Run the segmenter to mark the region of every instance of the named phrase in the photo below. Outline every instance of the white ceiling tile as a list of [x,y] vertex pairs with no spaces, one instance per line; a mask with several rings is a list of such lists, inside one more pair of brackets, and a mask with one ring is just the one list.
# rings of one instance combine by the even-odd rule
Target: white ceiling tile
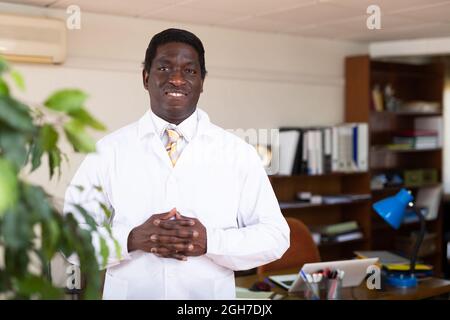
[[5,0],[1,2],[5,2],[19,4],[23,4],[41,6],[47,6],[57,1],[55,0]]
[[[379,30],[371,30],[367,28],[367,16],[361,16],[353,18],[338,21],[326,22],[319,25],[327,29],[328,29],[331,34],[337,31],[343,30],[346,32],[355,33],[355,32],[359,33],[368,31],[369,32],[375,32]],[[385,14],[382,16],[381,23],[381,30],[391,30],[400,27],[417,26],[417,19],[410,18]]]
[[414,7],[418,7],[445,2],[447,0],[318,0],[321,2],[333,4],[348,7],[359,9],[365,13],[368,6],[374,4],[379,6],[382,13],[389,13],[396,10],[400,10],[409,9]]
[[409,17],[424,21],[437,22],[450,22],[450,2],[446,2],[438,5],[432,5],[425,7],[423,7],[417,10],[413,9],[398,11],[397,13],[402,16]]
[[298,25],[304,25],[319,24],[349,18],[360,16],[362,13],[358,10],[349,8],[345,8],[324,3],[317,3],[315,4],[302,6],[294,9],[281,11],[259,16],[262,18],[273,20],[279,20],[297,24]]
[[[357,41],[372,41],[426,37],[450,36],[450,0],[128,0],[6,0],[6,2],[25,4],[43,7],[47,6],[64,9],[71,4],[78,4],[83,11],[125,16],[140,17],[184,23],[189,23],[222,26],[245,30],[286,33],[312,37],[316,37]],[[366,26],[367,15],[366,10],[369,4],[378,4],[381,9],[382,30],[368,30]]]
[[341,38],[343,40],[351,41],[356,42],[365,42],[363,43],[382,41],[398,40],[405,39],[400,36],[399,36],[394,33],[388,34],[382,33],[378,33],[376,34],[362,34],[348,35]]
[[420,38],[425,37],[423,38],[432,37],[450,37],[450,23],[437,23],[433,25],[431,24],[427,26],[423,26],[419,29],[413,30],[415,32],[411,33],[417,38]]
[[305,28],[299,27],[292,29],[286,31],[303,36],[360,41],[376,41],[384,39],[388,40],[397,38],[400,39],[424,37],[429,37],[433,35],[438,36],[446,36],[450,35],[450,25],[432,23],[418,24],[417,20],[389,15],[385,15],[382,24],[381,30],[369,30],[366,26],[366,17],[364,16],[344,21],[328,23],[328,24],[313,25]]
[[444,24],[446,23],[431,23],[427,24],[419,25],[413,28],[406,28],[401,30],[393,31],[394,33],[397,32],[405,39],[435,37],[446,37],[450,36],[450,23]]
[[342,37],[342,39],[354,41],[366,41],[364,42],[373,41],[400,40],[415,39],[423,38],[446,37],[450,36],[450,24],[438,23],[425,23],[427,24],[422,24],[411,27],[404,28],[400,28],[385,30],[373,30],[376,32],[367,31],[364,33],[360,33],[350,34]]
[[348,33],[345,29],[341,29],[335,30],[332,32],[330,32],[330,28],[328,27],[323,26],[319,25],[312,25],[312,26],[301,28],[293,28],[286,31],[290,33],[301,36],[308,37],[320,38],[333,39],[338,39],[348,34]]
[[270,12],[282,9],[286,9],[309,3],[313,3],[317,0],[276,0],[278,1],[270,0],[194,0],[191,2],[186,4],[187,6],[198,9],[211,9],[217,11],[242,15],[253,15],[261,13]]
[[178,5],[176,6],[158,10],[151,12],[146,13],[143,17],[169,21],[176,22],[190,23],[197,24],[216,25],[230,20],[234,17],[232,14],[214,11],[209,9],[205,10],[194,9],[183,5]]
[[277,32],[282,32],[287,29],[290,29],[294,28],[294,25],[281,21],[268,20],[256,17],[253,17],[245,19],[235,20],[221,24],[222,26],[256,31]]
[[138,16],[144,12],[161,9],[175,3],[175,0],[166,1],[168,0],[134,0],[130,1],[118,0],[94,0],[96,1],[88,0],[60,0],[50,6],[52,7],[57,8],[65,8],[73,4],[78,5],[82,11],[109,14],[131,16]]

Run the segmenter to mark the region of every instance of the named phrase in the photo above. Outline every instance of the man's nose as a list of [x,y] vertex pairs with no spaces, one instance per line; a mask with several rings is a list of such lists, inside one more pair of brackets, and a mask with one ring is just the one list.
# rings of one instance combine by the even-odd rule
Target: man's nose
[[183,76],[183,75],[180,70],[173,70],[175,71],[171,73],[169,80],[169,82],[175,86],[181,86],[185,84],[186,82],[186,81]]

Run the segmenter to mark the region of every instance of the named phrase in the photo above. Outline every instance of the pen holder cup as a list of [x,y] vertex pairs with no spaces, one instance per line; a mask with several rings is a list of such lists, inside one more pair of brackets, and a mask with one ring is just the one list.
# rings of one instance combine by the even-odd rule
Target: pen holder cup
[[327,279],[326,286],[326,299],[329,300],[337,300],[341,299],[342,279],[337,278],[335,279]]
[[325,286],[323,281],[319,283],[310,283],[304,290],[304,298],[308,300],[319,300],[326,299],[325,292]]

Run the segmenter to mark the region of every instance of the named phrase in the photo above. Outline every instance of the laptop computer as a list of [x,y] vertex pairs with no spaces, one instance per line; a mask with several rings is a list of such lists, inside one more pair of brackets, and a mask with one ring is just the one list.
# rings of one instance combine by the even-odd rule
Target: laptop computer
[[[336,269],[343,270],[345,273],[342,283],[342,287],[351,287],[360,285],[363,280],[366,276],[368,267],[377,264],[378,258],[372,258],[368,259],[361,259],[343,260],[313,263],[304,264],[301,270],[306,273],[312,273],[329,268],[330,269]],[[288,274],[284,275],[277,275],[269,276],[269,279],[273,282],[291,292],[296,292],[301,291],[304,289],[302,277],[299,277],[299,274]]]

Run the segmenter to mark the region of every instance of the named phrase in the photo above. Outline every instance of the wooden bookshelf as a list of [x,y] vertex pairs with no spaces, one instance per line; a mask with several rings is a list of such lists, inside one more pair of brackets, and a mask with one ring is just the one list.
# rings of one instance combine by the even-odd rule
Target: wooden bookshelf
[[[444,66],[438,63],[417,65],[371,60],[369,56],[355,56],[346,58],[345,65],[345,122],[369,122],[369,172],[365,180],[368,185],[360,188],[369,189],[372,195],[372,201],[376,201],[396,193],[401,187],[388,187],[381,190],[370,190],[370,180],[373,175],[385,172],[392,172],[417,169],[435,169],[438,176],[438,182],[417,187],[409,188],[414,194],[422,187],[442,185],[442,162],[443,152],[441,147],[422,150],[393,150],[383,147],[391,143],[394,132],[401,130],[414,129],[415,119],[427,117],[443,117],[442,109],[431,112],[376,111],[372,97],[372,89],[377,85],[382,88],[389,84],[395,89],[395,97],[405,102],[412,101],[431,101],[443,103],[444,81]],[[415,223],[403,224],[399,230],[392,230],[369,206],[363,216],[372,221],[368,225],[370,229],[369,243],[368,247],[373,250],[385,250],[396,251],[395,244],[399,237],[407,236],[414,231],[418,231],[419,225]],[[443,228],[443,215],[441,209],[436,220],[427,221],[427,231],[436,235],[434,253],[418,258],[434,266],[436,275],[440,275],[442,270],[443,242],[442,236]]]
[[370,201],[370,199],[362,199],[360,200],[355,200],[346,202],[336,203],[309,203],[297,201],[292,201],[280,202],[280,209],[284,210],[303,209],[311,209],[315,208],[322,209],[331,207],[342,206],[351,206],[355,204],[366,202]]
[[371,114],[372,116],[391,117],[426,117],[443,116],[443,112],[415,112],[395,111],[377,111],[371,110]]
[[302,203],[296,200],[297,193],[301,191],[306,191],[316,194],[326,195],[349,194],[370,194],[369,174],[366,172],[354,172],[350,173],[332,173],[321,175],[272,176],[269,177],[280,204],[284,216],[297,218],[310,227],[334,224],[346,221],[357,221],[364,238],[341,242],[332,242],[322,243],[318,246],[322,260],[336,260],[354,257],[353,251],[358,250],[368,250],[370,247],[371,226],[370,211],[371,200],[359,200],[350,202],[331,204],[312,204]]
[[403,188],[414,190],[426,187],[432,187],[441,186],[441,184],[439,183],[429,183],[418,186],[403,186],[405,185],[393,186],[385,187],[381,189],[373,189],[371,190],[372,194],[392,194],[398,192]]
[[372,153],[378,152],[382,152],[386,153],[390,152],[391,153],[415,153],[434,152],[441,152],[443,148],[435,148],[415,149],[391,149],[381,146],[381,147],[376,145],[371,149]]

